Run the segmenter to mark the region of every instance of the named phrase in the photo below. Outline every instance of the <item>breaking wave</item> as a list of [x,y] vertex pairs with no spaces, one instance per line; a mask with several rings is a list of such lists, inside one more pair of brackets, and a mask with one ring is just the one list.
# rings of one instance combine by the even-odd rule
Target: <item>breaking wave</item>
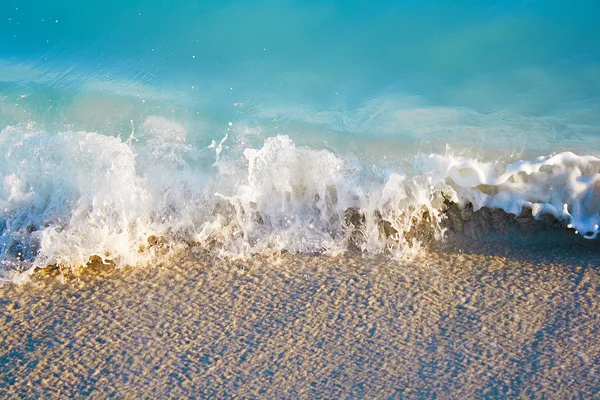
[[293,253],[335,255],[351,250],[406,259],[418,254],[427,242],[443,240],[446,229],[461,230],[460,223],[447,224],[449,208],[496,209],[518,216],[527,213],[536,219],[551,217],[588,239],[595,239],[600,231],[600,158],[566,152],[515,162],[483,161],[446,154],[417,154],[407,168],[365,164],[357,158],[339,155],[330,150],[297,145],[286,135],[271,136],[255,147],[230,132],[222,139],[197,145],[186,142],[186,128],[161,117],[151,117],[127,138],[71,130],[52,135],[32,123],[4,128],[0,135],[0,231],[0,275],[5,281],[48,265],[79,266],[98,259],[118,266],[152,264],[189,247],[221,257],[244,258],[254,254]]

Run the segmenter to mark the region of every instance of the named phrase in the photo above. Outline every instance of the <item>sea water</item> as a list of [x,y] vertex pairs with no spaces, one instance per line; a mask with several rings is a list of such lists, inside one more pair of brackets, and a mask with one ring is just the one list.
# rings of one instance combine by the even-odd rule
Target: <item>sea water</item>
[[552,217],[577,234],[593,240],[600,231],[600,32],[600,3],[591,0],[561,1],[508,0],[500,1],[194,1],[144,0],[86,2],[67,0],[2,0],[0,7],[0,276],[5,280],[46,265],[83,266],[94,256],[118,265],[143,265],[161,260],[180,249],[193,248],[222,257],[243,258],[262,253],[338,254],[350,250],[402,258],[422,251],[418,231],[427,230],[434,240],[445,240],[443,222],[448,204],[501,209],[516,216],[526,212],[537,218]]

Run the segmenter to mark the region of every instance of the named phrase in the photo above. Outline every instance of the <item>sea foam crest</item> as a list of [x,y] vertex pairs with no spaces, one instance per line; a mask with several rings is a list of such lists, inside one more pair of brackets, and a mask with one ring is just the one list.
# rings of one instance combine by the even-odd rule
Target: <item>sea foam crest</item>
[[337,254],[353,248],[368,254],[386,253],[401,258],[411,257],[420,251],[422,242],[443,237],[442,219],[447,201],[483,207],[498,208],[519,216],[525,207],[537,218],[550,214],[587,237],[596,238],[600,219],[600,160],[595,157],[563,153],[510,164],[479,161],[447,155],[419,155],[416,174],[400,173],[339,156],[328,150],[297,146],[288,136],[280,135],[268,138],[257,148],[248,148],[232,138],[222,138],[219,148],[186,143],[185,127],[154,116],[140,126],[140,131],[128,139],[89,132],[68,132],[48,134],[32,125],[5,128],[0,135],[0,145],[3,161],[0,165],[0,258],[3,274],[10,270],[28,270],[49,265],[85,265],[94,255],[117,265],[142,265],[160,260],[180,248],[192,246],[220,256],[243,258],[256,253],[287,252]]
[[439,213],[432,203],[434,188],[428,183],[394,173],[366,173],[364,168],[341,158],[326,150],[317,150],[296,146],[288,136],[280,135],[267,139],[261,149],[245,149],[243,153],[246,160],[245,166],[216,190],[212,216],[195,238],[202,245],[216,249],[219,254],[234,256],[271,251],[336,254],[347,250],[349,239],[362,250],[374,253],[393,248],[396,255],[406,255],[415,251],[418,245],[404,237],[414,223],[421,221],[424,212],[428,211],[437,218]]
[[133,250],[146,241],[146,236],[162,230],[151,219],[152,199],[143,179],[137,173],[135,156],[131,148],[117,138],[91,133],[66,132],[55,135],[49,135],[29,129],[9,128],[3,130],[0,145],[4,155],[0,201],[2,232],[0,239],[0,256],[4,265],[12,268],[21,269],[52,264],[84,265],[92,255],[113,260],[120,264],[135,264],[146,261],[142,253]]
[[600,159],[594,156],[579,156],[570,152],[565,152],[560,154],[539,157],[530,161],[520,161],[507,165],[496,163],[483,162],[455,157],[432,155],[421,158],[421,170],[425,173],[431,175],[434,182],[444,182],[455,190],[454,200],[463,204],[469,202],[473,204],[475,210],[485,207],[501,209],[511,214],[520,215],[524,208],[531,210],[532,215],[539,219],[548,214],[553,216],[589,239],[595,239],[599,233],[600,217]]

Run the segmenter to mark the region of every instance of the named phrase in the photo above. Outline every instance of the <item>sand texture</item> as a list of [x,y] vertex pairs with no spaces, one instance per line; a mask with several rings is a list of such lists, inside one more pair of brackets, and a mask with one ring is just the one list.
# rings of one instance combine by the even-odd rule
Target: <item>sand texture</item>
[[600,380],[600,252],[595,248],[513,250],[501,246],[492,252],[435,251],[409,264],[350,256],[331,258],[315,256],[285,256],[277,260],[260,258],[244,262],[189,258],[162,267],[113,269],[92,268],[79,276],[64,278],[56,272],[36,275],[31,283],[22,286],[6,285],[0,287],[0,397],[53,398],[65,397],[164,398],[210,397],[281,398],[498,398],[518,396],[528,398],[594,398],[599,396]]

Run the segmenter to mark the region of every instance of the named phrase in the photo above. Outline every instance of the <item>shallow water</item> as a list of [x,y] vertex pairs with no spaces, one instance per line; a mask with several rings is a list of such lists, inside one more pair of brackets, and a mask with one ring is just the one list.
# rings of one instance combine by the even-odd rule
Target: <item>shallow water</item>
[[0,165],[0,278],[7,281],[21,278],[12,271],[28,271],[48,265],[83,265],[96,255],[119,266],[154,264],[185,248],[201,246],[215,256],[239,258],[277,252],[336,255],[357,247],[367,256],[383,254],[406,260],[421,252],[422,240],[415,240],[415,230],[427,230],[427,236],[442,240],[448,202],[476,210],[484,207],[554,219],[583,237],[594,238],[600,230],[600,141],[598,137],[600,67],[596,2],[503,1],[485,4],[445,2],[433,6],[410,1],[322,3],[306,1],[274,2],[105,2],[93,5],[72,1],[27,2],[8,0],[0,4],[0,150],[4,156]]

